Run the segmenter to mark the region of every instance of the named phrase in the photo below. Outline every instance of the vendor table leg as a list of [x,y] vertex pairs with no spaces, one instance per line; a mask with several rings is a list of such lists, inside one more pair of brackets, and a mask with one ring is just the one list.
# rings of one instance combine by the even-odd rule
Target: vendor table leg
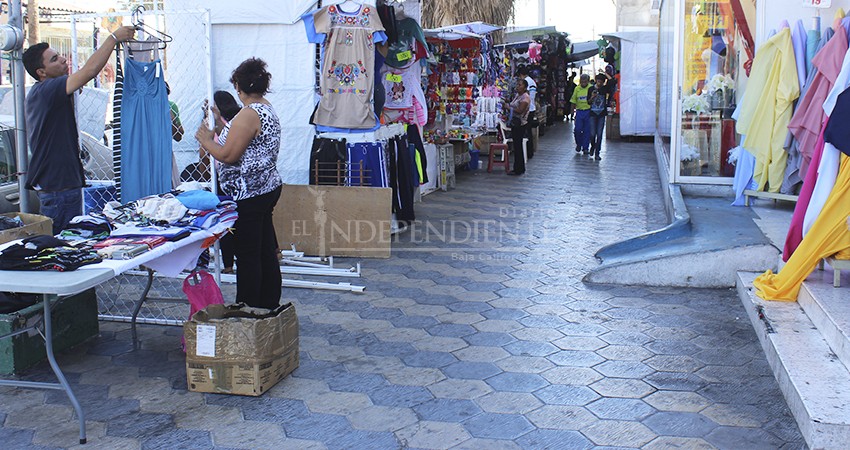
[[71,388],[64,375],[56,362],[53,350],[53,342],[51,313],[50,300],[57,297],[45,295],[44,302],[44,316],[45,342],[46,354],[51,367],[67,395],[78,416],[80,431],[80,444],[86,444],[86,433],[84,413]]
[[136,323],[139,312],[146,299],[152,284],[154,272],[152,269],[147,269],[148,275],[146,285],[140,297],[136,303],[132,314],[131,323],[131,331],[133,346],[134,350],[140,348],[137,336]]

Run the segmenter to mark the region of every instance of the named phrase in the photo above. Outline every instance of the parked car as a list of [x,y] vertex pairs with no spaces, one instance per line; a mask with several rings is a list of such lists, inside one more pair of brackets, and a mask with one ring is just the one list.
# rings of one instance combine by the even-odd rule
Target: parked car
[[[18,178],[15,174],[18,172],[16,154],[14,117],[10,116],[0,116],[0,213],[12,212],[20,210],[20,200]],[[37,196],[34,191],[28,191],[30,203],[36,212],[39,208],[39,202]]]
[[[14,116],[0,115],[0,213],[20,211],[20,200],[17,173],[17,167],[15,129]],[[82,131],[81,134],[81,149],[80,156],[84,166],[86,181],[95,180],[109,181],[115,177],[112,167],[112,152],[103,142]],[[39,209],[40,204],[35,191],[28,191],[31,208],[36,213]]]

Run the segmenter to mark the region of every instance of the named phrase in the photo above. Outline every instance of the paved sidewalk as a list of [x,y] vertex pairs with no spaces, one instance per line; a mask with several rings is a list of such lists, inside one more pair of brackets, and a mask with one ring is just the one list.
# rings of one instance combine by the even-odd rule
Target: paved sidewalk
[[[575,153],[569,124],[550,128],[523,177],[481,171],[458,174],[457,189],[428,195],[417,207],[418,223],[397,238],[390,260],[362,260],[364,294],[286,289],[283,295],[296,303],[301,325],[301,367],[261,398],[187,393],[179,327],[141,326],[142,350],[132,351],[127,323],[103,323],[101,336],[59,358],[87,414],[90,449],[178,448],[359,449],[433,448],[485,449],[680,448],[768,449],[805,447],[735,291],[583,285],[580,278],[597,263],[592,254],[602,246],[661,225],[664,220],[652,144],[612,143],[603,149],[601,163]],[[70,447],[78,441],[71,407],[62,392],[0,388],[0,446],[16,450]],[[46,365],[25,374],[27,379],[50,379]]]

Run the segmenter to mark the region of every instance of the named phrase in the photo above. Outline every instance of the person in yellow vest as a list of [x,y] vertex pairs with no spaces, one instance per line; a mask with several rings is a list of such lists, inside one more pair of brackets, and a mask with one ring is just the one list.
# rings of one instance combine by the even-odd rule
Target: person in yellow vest
[[591,77],[587,74],[580,75],[580,83],[575,89],[571,98],[570,102],[575,110],[574,135],[576,146],[576,152],[583,152],[586,156],[589,152],[590,138],[590,105],[589,100],[592,87],[589,82]]

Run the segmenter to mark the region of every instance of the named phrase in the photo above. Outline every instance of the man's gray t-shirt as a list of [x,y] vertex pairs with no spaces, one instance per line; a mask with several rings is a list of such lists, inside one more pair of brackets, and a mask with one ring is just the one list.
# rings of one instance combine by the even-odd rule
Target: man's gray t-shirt
[[37,189],[47,192],[55,192],[82,187],[84,183],[84,173],[80,155],[76,118],[74,113],[73,96],[66,93],[67,75],[41,81],[32,86],[26,100],[26,122],[28,139],[32,155],[27,175],[26,188]]

